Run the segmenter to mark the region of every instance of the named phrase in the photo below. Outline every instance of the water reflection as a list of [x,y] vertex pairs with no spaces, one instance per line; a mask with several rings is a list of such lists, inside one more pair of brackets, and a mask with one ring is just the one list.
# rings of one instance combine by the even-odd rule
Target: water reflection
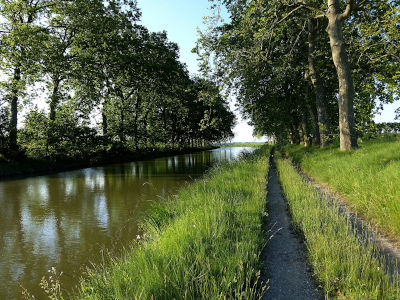
[[1,234],[0,245],[0,299],[20,298],[21,292],[20,283],[39,298],[44,297],[39,288],[39,282],[49,268],[56,267],[58,271],[63,271],[63,286],[69,290],[78,280],[81,268],[91,262],[100,263],[102,249],[110,249],[117,252],[137,234],[137,221],[149,202],[165,197],[186,182],[203,174],[212,164],[236,158],[245,148],[226,148],[186,155],[94,168],[24,179],[0,182],[0,230]]

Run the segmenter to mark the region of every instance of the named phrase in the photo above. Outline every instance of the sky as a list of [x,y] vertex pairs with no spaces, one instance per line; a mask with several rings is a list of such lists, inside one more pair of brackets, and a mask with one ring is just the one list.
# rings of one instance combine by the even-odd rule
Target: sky
[[[193,75],[198,72],[197,54],[190,52],[195,47],[198,36],[197,28],[204,29],[203,18],[211,14],[210,8],[210,2],[207,0],[138,0],[138,6],[142,12],[142,24],[152,31],[157,32],[166,30],[169,40],[178,44],[180,48],[180,60],[187,64],[189,72]],[[232,142],[242,142],[265,141],[265,138],[259,139],[253,137],[253,128],[240,118],[240,114],[236,112],[237,124],[234,130],[235,136]],[[231,108],[234,108],[234,103],[231,103]]]

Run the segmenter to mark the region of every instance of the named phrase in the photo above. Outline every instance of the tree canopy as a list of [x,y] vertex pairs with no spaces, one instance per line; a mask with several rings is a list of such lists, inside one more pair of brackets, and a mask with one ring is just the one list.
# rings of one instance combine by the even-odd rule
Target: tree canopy
[[141,13],[134,0],[31,0],[0,0],[0,55],[1,59],[0,138],[0,151],[9,155],[21,153],[34,157],[61,159],[66,158],[86,157],[104,151],[128,151],[169,147],[187,147],[225,140],[231,137],[235,118],[218,86],[210,80],[191,77],[184,64],[179,61],[179,46],[168,40],[166,32],[153,33],[140,23]]
[[363,1],[314,0],[310,1],[225,0],[215,1],[212,6],[219,12],[221,5],[225,5],[230,17],[228,22],[217,21],[221,17],[216,13],[208,19],[209,29],[201,35],[196,49],[200,56],[204,74],[213,71],[213,80],[219,84],[236,91],[240,108],[259,134],[268,134],[281,140],[286,139],[294,143],[317,144],[326,145],[337,137],[343,150],[357,148],[357,137],[373,125],[373,113],[381,107],[382,103],[390,103],[399,98],[399,54],[398,41],[400,30],[400,2],[391,0]]

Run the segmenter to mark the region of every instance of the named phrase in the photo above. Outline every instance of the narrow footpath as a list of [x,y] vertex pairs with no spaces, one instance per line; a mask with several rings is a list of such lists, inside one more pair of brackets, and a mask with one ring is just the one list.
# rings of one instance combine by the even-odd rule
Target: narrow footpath
[[322,299],[321,293],[318,289],[311,275],[310,269],[306,261],[306,250],[303,244],[293,231],[289,214],[288,214],[286,201],[284,200],[275,165],[271,156],[270,172],[269,174],[267,208],[268,216],[267,230],[272,237],[268,241],[262,255],[264,263],[264,277],[269,280],[268,285],[269,289],[264,294],[263,299],[274,300],[286,299],[295,300],[303,300]]

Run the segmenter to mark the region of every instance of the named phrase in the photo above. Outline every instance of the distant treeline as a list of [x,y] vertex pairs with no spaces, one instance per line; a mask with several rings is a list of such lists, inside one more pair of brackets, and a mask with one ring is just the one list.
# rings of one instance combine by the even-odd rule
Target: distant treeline
[[176,44],[168,41],[166,33],[152,33],[139,23],[141,15],[135,1],[111,0],[78,0],[72,1],[60,0],[6,1],[0,0],[0,55],[1,59],[0,110],[0,154],[11,156],[20,155],[38,158],[59,159],[85,157],[96,152],[120,151],[197,146],[205,143],[223,141],[233,135],[234,116],[216,85],[206,79],[190,77],[185,65],[179,62],[179,50]]
[[373,124],[368,128],[366,128],[365,133],[366,134],[370,134],[375,135],[400,133],[400,123],[392,122],[387,122],[383,123],[379,123]]

